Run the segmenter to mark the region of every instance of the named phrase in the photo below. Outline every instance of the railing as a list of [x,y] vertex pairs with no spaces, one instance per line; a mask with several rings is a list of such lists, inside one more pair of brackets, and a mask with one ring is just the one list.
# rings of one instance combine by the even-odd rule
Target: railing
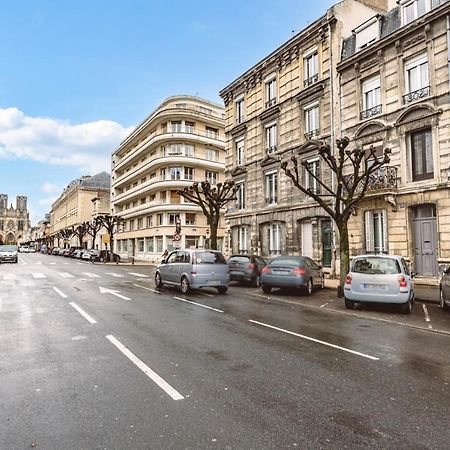
[[404,103],[409,103],[416,100],[429,96],[431,92],[431,88],[429,85],[418,90],[409,93],[403,96]]
[[[375,172],[371,174],[368,183],[366,192],[371,192],[386,189],[397,189],[397,167],[389,166],[384,166],[379,169]],[[353,175],[345,175],[344,178],[350,186],[353,182]],[[357,188],[356,187],[356,192],[361,191],[363,182],[361,181]]]
[[265,107],[266,109],[269,108],[273,106],[277,103],[277,100],[275,96],[274,98],[270,99],[265,103]]
[[318,74],[316,74],[304,80],[304,86],[305,88],[310,86],[318,81]]
[[269,154],[273,153],[277,151],[277,145],[274,145],[266,148],[266,152]]
[[315,129],[305,133],[304,135],[307,140],[309,140],[320,135],[320,131],[319,129]]
[[238,202],[235,204],[235,208],[239,210],[245,209],[245,203],[243,202]]
[[273,204],[277,204],[277,197],[275,196],[273,197],[267,197],[266,200],[266,204],[270,205]]
[[244,122],[245,118],[244,116],[238,116],[236,119],[236,123],[239,124],[243,122]]
[[379,114],[382,112],[382,105],[378,105],[371,108],[365,110],[360,112],[360,119],[363,120]]

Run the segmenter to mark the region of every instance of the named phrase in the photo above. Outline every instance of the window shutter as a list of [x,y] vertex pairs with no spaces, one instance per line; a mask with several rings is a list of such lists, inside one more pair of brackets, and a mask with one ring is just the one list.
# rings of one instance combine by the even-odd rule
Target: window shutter
[[366,248],[366,252],[373,252],[374,250],[374,245],[373,224],[373,216],[372,211],[365,211],[365,226]]
[[383,252],[388,252],[388,238],[387,219],[387,212],[386,210],[382,210],[383,230]]

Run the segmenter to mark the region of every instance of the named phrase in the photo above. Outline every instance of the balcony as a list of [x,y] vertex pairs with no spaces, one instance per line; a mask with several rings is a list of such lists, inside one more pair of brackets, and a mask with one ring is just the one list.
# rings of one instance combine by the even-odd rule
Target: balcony
[[274,145],[266,148],[266,153],[269,154],[273,153],[277,151],[277,145]]
[[309,132],[304,133],[305,138],[308,140],[310,140],[319,136],[320,134],[320,130],[318,129],[314,129],[316,130],[307,131]]
[[376,115],[381,114],[382,110],[382,105],[378,105],[360,112],[360,119],[363,120],[367,119]]
[[235,124],[240,124],[244,122],[245,120],[245,116],[238,116],[235,121],[237,123]]
[[275,105],[276,105],[277,101],[276,97],[273,98],[268,100],[265,104],[265,108],[267,109]]
[[269,205],[273,205],[277,204],[277,200],[278,200],[276,196],[272,197],[267,197],[266,200],[266,204]]
[[[374,192],[382,190],[391,189],[397,189],[397,167],[389,166],[384,166],[379,169],[370,176],[369,181],[367,188],[367,193]],[[345,175],[344,178],[350,185],[353,181],[353,175]],[[362,181],[358,187],[357,186],[356,192],[360,191],[362,187]]]
[[304,80],[304,88],[306,88],[317,82],[319,78],[317,73],[314,75]]
[[425,97],[430,96],[431,92],[431,88],[429,85],[418,90],[409,93],[403,96],[403,99],[405,104],[410,103],[416,100],[418,100]]

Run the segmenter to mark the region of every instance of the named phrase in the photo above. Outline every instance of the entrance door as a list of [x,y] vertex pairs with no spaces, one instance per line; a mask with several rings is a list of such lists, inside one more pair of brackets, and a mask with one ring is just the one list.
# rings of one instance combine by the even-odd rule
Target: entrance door
[[331,220],[325,220],[321,222],[322,227],[322,263],[323,267],[330,268],[332,259],[332,235]]
[[302,245],[302,256],[306,256],[312,258],[313,258],[313,243],[312,230],[312,226],[311,222],[302,222],[302,233],[301,237]]
[[424,276],[438,276],[437,253],[437,241],[436,218],[435,205],[423,205],[414,209],[413,214],[414,243],[415,253],[415,262],[416,274]]

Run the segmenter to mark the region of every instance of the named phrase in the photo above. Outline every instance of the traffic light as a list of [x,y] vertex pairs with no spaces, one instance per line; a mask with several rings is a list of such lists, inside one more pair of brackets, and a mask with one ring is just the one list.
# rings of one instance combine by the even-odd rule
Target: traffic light
[[175,225],[176,223],[176,234],[180,234],[181,232],[181,220],[179,216],[176,216]]

